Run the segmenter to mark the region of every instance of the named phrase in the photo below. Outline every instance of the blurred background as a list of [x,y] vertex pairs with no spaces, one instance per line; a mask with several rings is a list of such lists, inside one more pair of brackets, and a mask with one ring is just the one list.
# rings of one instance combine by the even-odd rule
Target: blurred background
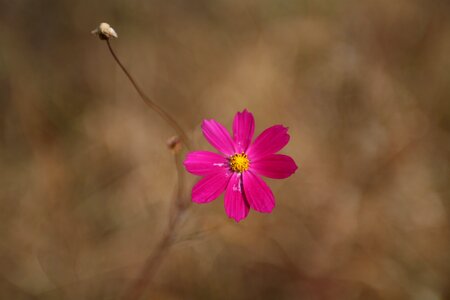
[[[176,118],[192,139],[195,149],[212,149],[201,135],[200,124],[204,118],[214,118],[230,129],[235,112],[247,108],[256,115],[256,134],[275,123],[290,127],[291,143],[281,152],[291,155],[300,167],[296,174],[285,181],[268,180],[278,203],[273,213],[266,216],[252,211],[247,219],[237,224],[224,214],[223,197],[208,205],[192,205],[181,224],[174,245],[165,251],[163,260],[145,294],[145,299],[402,299],[429,300],[450,299],[450,170],[450,2],[442,0],[398,0],[338,1],[284,0],[100,1],[0,0],[0,299],[117,299],[138,275],[146,258],[151,254],[166,227],[177,178],[173,156],[165,141],[175,133],[160,117],[144,105],[111,56],[105,43],[89,33],[104,20],[112,25],[120,37],[111,44],[145,91]],[[198,178],[186,174],[190,185]]]

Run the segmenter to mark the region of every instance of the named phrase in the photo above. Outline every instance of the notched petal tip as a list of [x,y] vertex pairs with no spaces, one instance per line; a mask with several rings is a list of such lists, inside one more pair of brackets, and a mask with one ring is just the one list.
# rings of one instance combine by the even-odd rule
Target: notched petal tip
[[252,163],[252,170],[260,175],[271,178],[276,179],[284,179],[289,177],[294,174],[298,167],[293,159],[289,156],[281,154],[273,154],[260,158]]
[[281,125],[275,125],[268,128],[261,133],[250,146],[248,150],[248,155],[254,159],[278,152],[287,145],[290,139],[290,135],[288,133],[288,127]]
[[246,216],[239,216],[241,217],[233,216],[228,216],[229,219],[233,219],[236,223],[239,223],[248,217]]
[[255,127],[255,123],[254,118],[252,113],[248,112],[245,108],[242,112],[237,112],[234,118],[233,125],[233,137],[236,147],[236,152],[245,152],[248,148],[252,140],[254,133]]
[[215,120],[211,119],[205,119],[202,121],[201,128],[203,129],[207,126],[212,122]]

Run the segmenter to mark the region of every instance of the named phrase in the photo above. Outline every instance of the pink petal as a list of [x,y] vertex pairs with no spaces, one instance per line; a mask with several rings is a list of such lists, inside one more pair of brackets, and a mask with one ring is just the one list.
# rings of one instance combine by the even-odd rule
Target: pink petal
[[231,138],[225,127],[219,123],[214,120],[203,120],[202,127],[203,133],[208,142],[218,150],[223,153],[229,156],[235,154],[234,143]]
[[193,174],[197,175],[202,176],[214,173],[224,170],[227,166],[227,162],[225,158],[219,154],[207,151],[195,151],[187,154],[186,158],[184,162],[184,165],[187,171]]
[[253,137],[255,127],[254,116],[245,109],[242,113],[238,112],[235,116],[233,124],[233,135],[237,153],[245,152],[250,144]]
[[274,196],[271,190],[263,180],[258,176],[252,173],[251,171],[246,171],[248,172],[243,173],[243,184],[246,198],[251,208],[259,212],[266,213],[270,213],[275,206],[275,201]]
[[222,172],[218,172],[213,174],[208,175],[203,178],[193,187],[192,192],[192,200],[197,203],[206,203],[210,202],[220,196],[227,186],[231,174],[227,171]]
[[249,205],[246,200],[245,197],[242,184],[242,177],[240,173],[234,173],[231,178],[229,182],[226,190],[224,204],[226,213],[228,217],[232,218],[237,222],[247,217],[249,210]]
[[288,128],[281,125],[276,125],[267,129],[260,134],[249,148],[247,153],[251,160],[255,160],[260,157],[275,153],[282,149],[289,141],[290,137],[287,132]]
[[251,169],[260,175],[276,179],[281,179],[286,178],[293,174],[297,170],[297,166],[292,158],[288,156],[279,154],[272,154],[251,162]]

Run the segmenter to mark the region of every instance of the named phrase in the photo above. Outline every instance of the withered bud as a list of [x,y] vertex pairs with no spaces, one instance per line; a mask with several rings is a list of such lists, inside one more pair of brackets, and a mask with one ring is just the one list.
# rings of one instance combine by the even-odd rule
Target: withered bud
[[97,28],[90,32],[95,35],[98,35],[101,40],[107,40],[111,38],[111,37],[118,38],[118,36],[114,29],[107,23],[102,22]]
[[166,141],[166,143],[169,149],[176,153],[177,152],[181,149],[181,140],[178,136],[174,136],[170,138]]

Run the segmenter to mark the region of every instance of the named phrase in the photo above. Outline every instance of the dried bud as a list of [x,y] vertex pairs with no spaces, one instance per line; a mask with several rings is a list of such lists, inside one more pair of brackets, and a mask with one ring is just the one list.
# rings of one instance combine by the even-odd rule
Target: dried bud
[[181,149],[181,140],[178,136],[174,136],[170,138],[166,141],[168,148],[176,153],[177,152]]
[[101,40],[107,40],[112,37],[117,38],[118,38],[118,36],[114,29],[107,23],[103,23],[105,22],[101,23],[100,23],[99,27],[90,32],[93,34],[98,35]]

